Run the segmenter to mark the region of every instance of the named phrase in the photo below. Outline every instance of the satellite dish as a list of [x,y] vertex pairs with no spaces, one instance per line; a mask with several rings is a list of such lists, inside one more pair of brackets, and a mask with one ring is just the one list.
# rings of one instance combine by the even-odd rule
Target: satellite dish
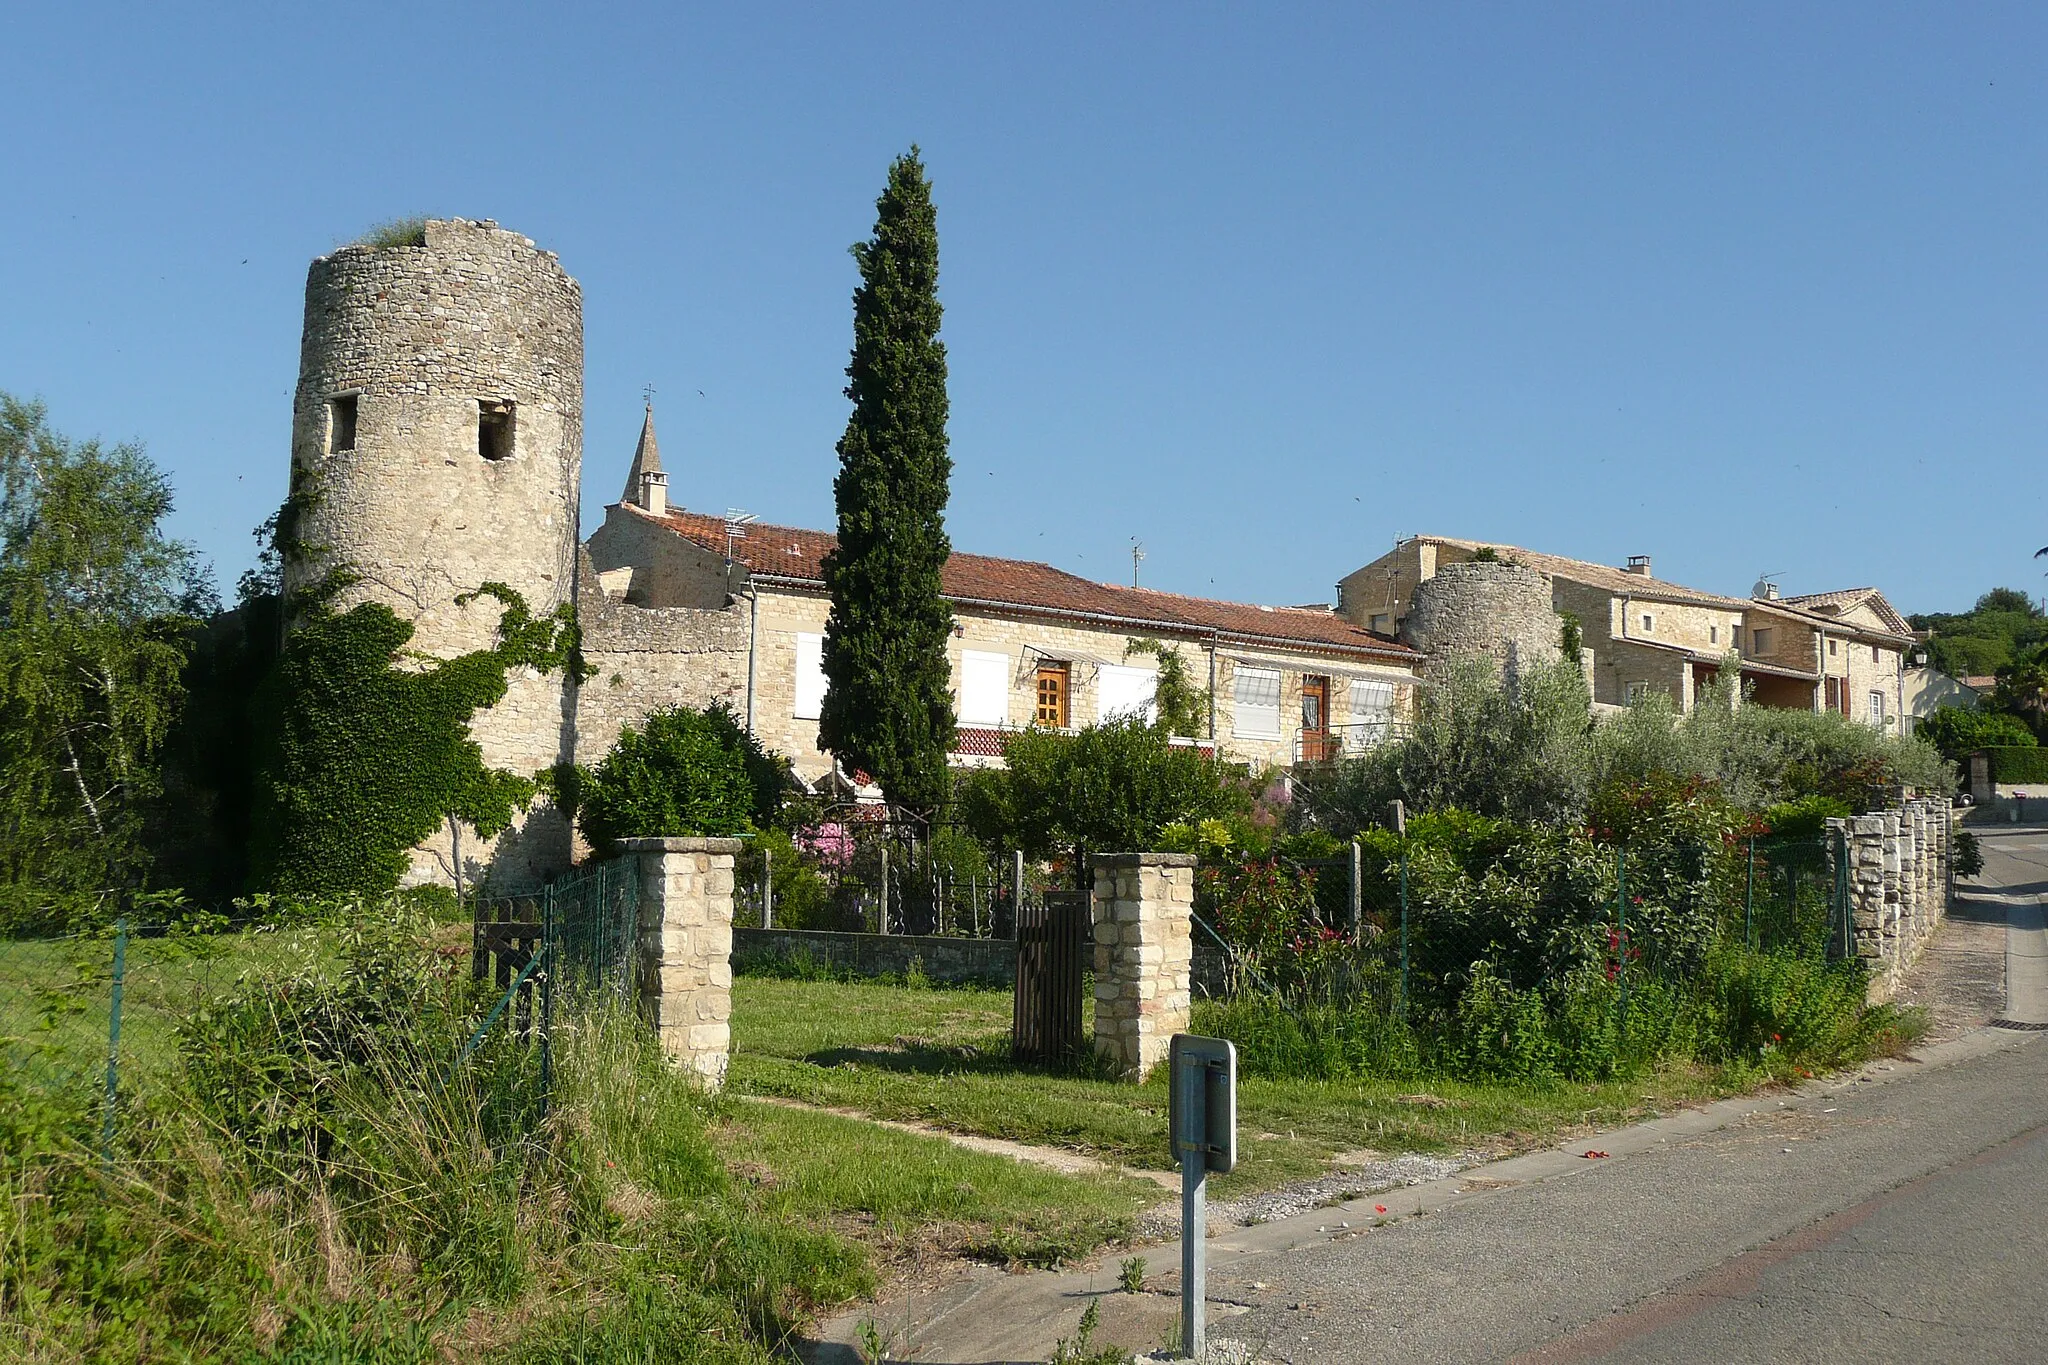
[[1771,585],[1767,579],[1760,579],[1753,585],[1752,598],[1762,598],[1766,596]]

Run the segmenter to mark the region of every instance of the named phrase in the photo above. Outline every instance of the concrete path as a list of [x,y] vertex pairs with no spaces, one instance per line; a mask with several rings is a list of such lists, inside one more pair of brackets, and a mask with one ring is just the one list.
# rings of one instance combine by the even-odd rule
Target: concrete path
[[[2048,1232],[2035,1195],[2048,1172],[2048,1052],[2026,1028],[1980,1028],[1902,1059],[1786,1094],[1731,1101],[1462,1173],[1457,1177],[1216,1236],[1210,1241],[1212,1332],[1270,1361],[1860,1360],[2048,1360],[2048,1299],[2040,1294]],[[1043,1360],[1092,1298],[1102,1302],[1103,1338],[1142,1352],[1163,1345],[1177,1310],[1177,1245],[1150,1248],[1146,1294],[1117,1293],[1115,1260],[1067,1274],[1007,1276],[989,1269],[869,1312],[896,1345],[891,1358],[934,1363]],[[2048,883],[2048,829],[1984,830],[1987,891],[1968,890],[1968,918],[1986,929],[1998,906],[2008,913],[2004,1018],[2020,1024],[2048,1021],[2048,941],[2039,918]],[[807,1355],[820,1363],[850,1363],[860,1313],[839,1321]],[[1998,969],[1995,954],[1954,959]]]

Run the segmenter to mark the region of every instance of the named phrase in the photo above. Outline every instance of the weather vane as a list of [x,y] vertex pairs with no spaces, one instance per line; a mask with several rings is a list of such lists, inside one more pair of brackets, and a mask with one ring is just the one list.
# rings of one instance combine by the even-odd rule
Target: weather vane
[[647,406],[651,408],[652,398],[656,391],[655,386],[650,383],[643,386],[643,397]]

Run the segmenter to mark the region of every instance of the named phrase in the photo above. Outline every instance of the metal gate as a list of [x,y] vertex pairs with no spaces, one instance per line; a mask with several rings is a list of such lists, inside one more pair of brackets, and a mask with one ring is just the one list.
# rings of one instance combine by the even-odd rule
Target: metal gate
[[1019,1063],[1061,1062],[1079,1052],[1082,1042],[1083,973],[1091,936],[1091,897],[1088,891],[1048,891],[1042,904],[1026,904],[1018,909],[1012,1057]]

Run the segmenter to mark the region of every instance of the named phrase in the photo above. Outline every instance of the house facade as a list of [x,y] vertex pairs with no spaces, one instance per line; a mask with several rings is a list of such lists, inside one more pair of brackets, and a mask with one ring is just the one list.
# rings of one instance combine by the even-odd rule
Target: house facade
[[1877,590],[1869,588],[1780,599],[1767,584],[1751,599],[1716,594],[1657,579],[1647,555],[1614,567],[1516,547],[1442,536],[1416,536],[1343,579],[1338,586],[1338,612],[1355,623],[1402,638],[1418,587],[1454,564],[1505,560],[1541,574],[1550,581],[1553,610],[1578,624],[1581,662],[1597,707],[1624,707],[1655,691],[1670,697],[1682,712],[1690,709],[1703,688],[1733,666],[1754,704],[1802,710],[1834,710],[1879,726],[1898,727],[1907,709],[1903,684],[1912,631]]
[[[1158,659],[1133,646],[1150,640],[1178,654],[1188,676],[1211,696],[1199,733],[1179,738],[1257,767],[1323,761],[1385,739],[1411,705],[1421,654],[1325,609],[1235,603],[1096,582],[1038,563],[955,552],[941,574],[955,623],[948,647],[958,721],[953,758],[960,765],[1000,762],[1004,734],[1032,726],[1069,731],[1133,711],[1153,715]],[[593,747],[660,705],[726,703],[765,744],[789,756],[802,777],[813,782],[831,772],[831,758],[818,750],[818,718],[824,697],[823,642],[830,606],[821,563],[836,541],[828,532],[754,522],[742,525],[671,504],[649,412],[624,494],[586,544],[585,620],[665,622],[693,638],[689,645],[667,633],[657,648],[590,656],[598,674],[585,684],[581,730]],[[599,643],[618,637],[619,630],[599,627]]]

